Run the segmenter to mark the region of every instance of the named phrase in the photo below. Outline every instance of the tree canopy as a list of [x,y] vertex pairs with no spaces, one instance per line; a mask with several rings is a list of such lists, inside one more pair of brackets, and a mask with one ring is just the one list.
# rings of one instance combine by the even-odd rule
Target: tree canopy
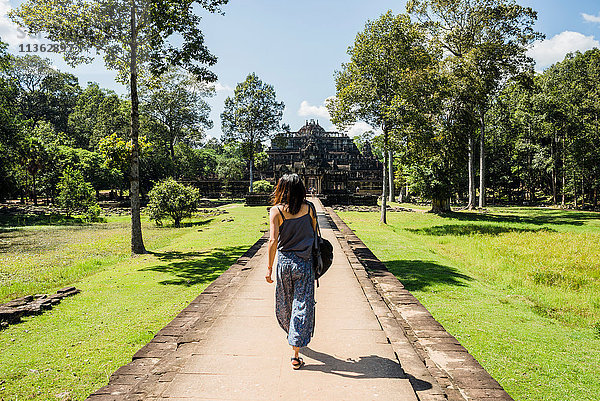
[[130,194],[132,225],[131,247],[134,254],[145,253],[141,229],[140,210],[139,147],[139,115],[138,76],[160,75],[175,66],[188,71],[201,80],[213,82],[217,77],[206,67],[215,64],[216,58],[204,44],[204,37],[199,27],[200,17],[194,11],[194,6],[198,5],[210,12],[219,12],[222,5],[226,4],[228,0],[92,0],[64,0],[58,7],[53,0],[28,0],[10,13],[13,20],[32,34],[44,33],[50,40],[63,44],[65,60],[71,65],[90,62],[96,54],[102,54],[106,67],[118,71],[118,79],[129,86],[131,105],[131,138],[132,146],[130,182]]
[[422,30],[417,25],[413,24],[407,15],[393,15],[391,11],[374,21],[368,21],[363,31],[357,34],[354,44],[349,49],[350,61],[342,65],[342,70],[335,73],[336,87],[336,96],[327,103],[331,116],[332,122],[342,129],[359,120],[364,121],[382,130],[384,137],[384,190],[381,217],[381,222],[386,223],[386,209],[389,136],[393,131],[402,130],[409,114],[407,109],[412,109],[414,98],[411,88],[418,75],[432,63],[433,56],[426,47],[426,41]]
[[224,142],[239,142],[243,144],[244,156],[248,161],[250,170],[250,192],[253,191],[254,156],[258,144],[267,139],[279,128],[285,106],[284,103],[276,101],[276,93],[273,86],[262,82],[254,72],[246,77],[245,81],[238,84],[235,89],[233,97],[227,97],[225,101],[225,109],[221,115],[223,136]]

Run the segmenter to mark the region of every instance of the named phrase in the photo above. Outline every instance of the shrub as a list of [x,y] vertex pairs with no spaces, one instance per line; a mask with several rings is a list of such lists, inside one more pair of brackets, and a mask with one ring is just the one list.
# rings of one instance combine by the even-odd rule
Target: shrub
[[85,219],[90,222],[95,221],[100,221],[99,218],[102,211],[101,207],[96,203],[88,207],[88,208],[85,213]]
[[162,220],[166,218],[173,219],[175,227],[180,227],[182,219],[191,216],[198,206],[200,197],[198,189],[184,185],[171,178],[169,178],[155,185],[148,194],[149,200],[148,209],[150,219],[156,222],[157,225],[162,225]]
[[253,182],[253,190],[254,192],[263,193],[270,193],[273,191],[274,187],[271,183],[265,180],[261,180]]
[[82,210],[90,219],[94,219],[98,217],[100,213],[100,209],[95,198],[93,186],[84,180],[82,172],[67,166],[63,171],[57,186],[59,194],[57,198],[57,202],[60,207],[64,208],[69,218],[75,210]]

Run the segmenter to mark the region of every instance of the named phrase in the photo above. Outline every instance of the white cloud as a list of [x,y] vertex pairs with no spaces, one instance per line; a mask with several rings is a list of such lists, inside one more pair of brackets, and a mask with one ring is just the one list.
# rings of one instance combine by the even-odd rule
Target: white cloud
[[349,137],[353,137],[361,135],[366,132],[371,131],[373,131],[377,136],[381,133],[379,129],[375,129],[370,125],[364,122],[360,121],[358,122],[357,122],[351,127],[347,130],[346,131]]
[[216,82],[213,86],[216,92],[233,92],[233,88],[229,87],[231,86],[221,84],[220,82]]
[[600,12],[598,16],[582,13],[582,17],[583,17],[585,21],[595,23],[600,23]]
[[19,39],[18,27],[8,18],[7,14],[11,11],[11,6],[8,0],[0,0],[0,37],[2,40],[10,45],[16,46],[23,38]]
[[304,117],[311,116],[315,116],[324,118],[328,119],[330,118],[329,113],[325,105],[325,104],[318,106],[310,105],[308,101],[302,101],[300,107],[298,111],[298,115]]
[[12,8],[9,0],[0,0],[0,37],[3,42],[7,43],[11,46],[16,47],[20,44],[37,42],[39,38],[36,38],[26,35],[25,31],[10,20],[7,14],[11,11]]
[[583,52],[596,47],[600,47],[600,42],[592,36],[586,36],[578,32],[565,31],[549,39],[535,42],[528,53],[535,61],[538,69],[542,69],[562,60],[569,53],[577,51]]

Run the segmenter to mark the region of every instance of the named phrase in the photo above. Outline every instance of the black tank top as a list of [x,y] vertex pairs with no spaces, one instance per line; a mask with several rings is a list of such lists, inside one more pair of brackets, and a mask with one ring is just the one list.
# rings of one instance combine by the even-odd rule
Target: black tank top
[[306,260],[310,260],[312,252],[312,247],[314,239],[314,231],[312,225],[312,219],[310,215],[310,205],[308,214],[287,220],[278,206],[278,210],[282,217],[283,221],[279,228],[278,250],[285,252],[293,252],[298,256]]

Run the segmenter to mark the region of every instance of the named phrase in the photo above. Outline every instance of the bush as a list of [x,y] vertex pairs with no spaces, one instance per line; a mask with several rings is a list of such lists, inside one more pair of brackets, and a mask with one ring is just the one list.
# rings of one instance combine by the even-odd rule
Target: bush
[[171,218],[174,222],[175,227],[180,227],[182,219],[191,216],[198,206],[200,197],[198,189],[184,185],[171,178],[170,178],[155,185],[148,195],[149,199],[148,209],[150,219],[156,222],[157,225],[162,225],[162,220],[166,218]]
[[69,218],[75,210],[81,210],[87,215],[89,219],[94,219],[98,217],[101,211],[94,196],[94,190],[91,184],[85,181],[81,171],[66,167],[63,171],[57,186],[59,194],[57,198],[57,202],[60,207],[64,208]]
[[263,193],[270,193],[273,191],[274,187],[271,183],[265,180],[261,180],[253,182],[253,190],[254,192]]
[[96,203],[88,207],[85,214],[85,219],[89,222],[98,221],[102,221],[99,218],[102,211],[101,207]]

